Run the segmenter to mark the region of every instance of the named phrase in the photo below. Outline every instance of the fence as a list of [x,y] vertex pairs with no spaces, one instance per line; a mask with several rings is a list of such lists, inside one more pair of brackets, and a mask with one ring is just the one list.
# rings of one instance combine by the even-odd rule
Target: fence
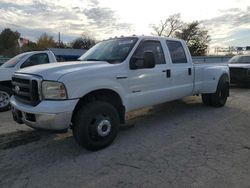
[[233,56],[193,56],[192,58],[194,63],[224,63],[228,62],[228,60]]

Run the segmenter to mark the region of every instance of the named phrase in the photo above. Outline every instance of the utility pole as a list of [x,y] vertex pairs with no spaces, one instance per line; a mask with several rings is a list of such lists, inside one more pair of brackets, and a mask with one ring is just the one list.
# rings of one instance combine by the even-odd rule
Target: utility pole
[[58,43],[60,47],[61,40],[60,37],[60,31],[58,37],[59,37],[58,40],[59,43]]

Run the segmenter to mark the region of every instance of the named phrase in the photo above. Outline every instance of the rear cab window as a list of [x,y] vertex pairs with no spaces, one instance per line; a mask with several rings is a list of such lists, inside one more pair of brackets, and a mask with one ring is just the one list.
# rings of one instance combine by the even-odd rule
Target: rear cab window
[[47,64],[49,63],[49,59],[48,54],[44,53],[38,53],[40,54],[35,54],[30,57],[22,64],[20,68],[22,68],[38,65]]
[[168,46],[169,51],[172,61],[173,64],[186,63],[188,63],[185,51],[183,47],[181,42],[178,41],[166,40],[167,48]]

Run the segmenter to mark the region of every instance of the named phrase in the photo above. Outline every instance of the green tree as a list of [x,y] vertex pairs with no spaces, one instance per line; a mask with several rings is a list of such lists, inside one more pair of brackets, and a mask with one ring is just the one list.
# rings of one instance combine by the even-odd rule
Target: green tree
[[35,42],[29,41],[28,44],[24,44],[21,48],[21,51],[24,52],[32,51],[37,50],[37,44]]
[[48,35],[47,33],[43,33],[38,39],[37,44],[37,49],[40,50],[46,50],[47,48],[56,47],[56,43],[54,39],[53,40],[53,36]]
[[18,45],[18,40],[20,36],[20,32],[19,34],[16,30],[15,32],[8,28],[5,28],[0,34],[0,55],[2,55],[8,57],[12,57],[16,55],[20,52],[19,43]]
[[87,50],[89,49],[96,44],[96,43],[95,39],[85,34],[82,34],[82,36],[76,39],[72,42],[71,43],[72,48],[77,49],[87,49]]
[[209,45],[208,45],[210,41],[210,37],[207,30],[203,29],[200,27],[200,23],[196,21],[194,21],[194,22],[186,24],[180,31],[175,32],[175,36],[186,41],[190,51],[191,55],[196,56],[198,56],[205,55],[207,51]]

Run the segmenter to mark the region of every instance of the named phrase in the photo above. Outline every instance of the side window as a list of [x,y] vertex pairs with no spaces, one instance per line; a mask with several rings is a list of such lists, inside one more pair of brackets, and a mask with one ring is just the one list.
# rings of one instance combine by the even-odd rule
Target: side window
[[31,66],[45,64],[49,63],[49,59],[47,54],[45,53],[39,53],[41,54],[37,54],[33,55],[26,60],[21,66],[21,68],[29,67]]
[[182,42],[175,41],[171,41],[167,40],[166,42],[169,50],[172,61],[172,63],[187,63],[187,60],[185,52],[181,43]]
[[162,47],[160,42],[158,41],[145,41],[141,43],[136,50],[133,56],[140,58],[144,57],[143,56],[143,53],[146,51],[152,51],[154,55],[156,64],[165,64],[165,59]]

